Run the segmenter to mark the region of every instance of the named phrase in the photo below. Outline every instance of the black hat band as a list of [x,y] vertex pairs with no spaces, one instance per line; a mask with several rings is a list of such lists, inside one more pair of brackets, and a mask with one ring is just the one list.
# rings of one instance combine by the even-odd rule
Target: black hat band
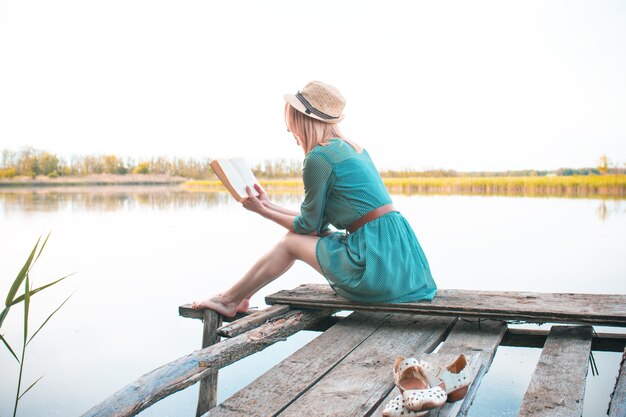
[[299,91],[295,96],[297,97],[300,102],[304,105],[306,109],[305,112],[308,114],[313,114],[323,119],[329,120],[330,119],[338,119],[339,117],[340,116],[335,117],[322,112],[313,107]]

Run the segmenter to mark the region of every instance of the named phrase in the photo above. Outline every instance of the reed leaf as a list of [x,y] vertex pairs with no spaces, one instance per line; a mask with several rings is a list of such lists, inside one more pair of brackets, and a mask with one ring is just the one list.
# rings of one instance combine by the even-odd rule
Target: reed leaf
[[[68,275],[67,275],[55,281],[30,291],[30,296],[31,296],[55,284],[75,274],[73,273]],[[15,299],[9,306],[9,307],[14,305],[24,300],[25,298],[25,294],[23,294],[16,298]]]
[[6,299],[5,304],[8,308],[11,304],[14,299],[19,287],[20,287],[27,275],[34,257],[41,238],[39,238],[36,244],[32,250],[30,255],[26,262],[18,274],[12,285],[11,289],[10,289]]
[[30,285],[29,276],[27,273],[24,283],[25,296],[24,301],[24,335],[23,342],[25,347],[27,341],[28,333],[28,323],[30,303]]
[[69,299],[73,294],[72,292],[56,309],[55,309],[32,335],[27,342],[26,345],[28,345],[38,333],[50,319]]
[[3,336],[4,335],[0,335],[0,338],[6,347],[9,351],[14,357],[17,361],[19,363],[21,362],[11,347]]
[[0,313],[0,329],[2,326],[2,324],[4,320],[8,314],[8,313],[10,306],[8,306],[3,309],[2,313]]
[[40,377],[32,384],[20,395],[19,394],[18,400],[22,398],[30,389],[34,387],[34,385],[40,381],[43,377],[43,375]]
[[24,292],[25,296],[24,303],[24,331],[21,357],[19,373],[13,413],[13,417],[16,417],[19,401],[23,374],[25,357],[26,345],[28,334],[28,324],[30,301],[30,286],[29,275],[27,271],[25,275],[24,286]]
[[35,263],[41,254],[50,236],[50,234],[49,232],[45,239],[39,250],[39,251],[33,262],[33,264]]

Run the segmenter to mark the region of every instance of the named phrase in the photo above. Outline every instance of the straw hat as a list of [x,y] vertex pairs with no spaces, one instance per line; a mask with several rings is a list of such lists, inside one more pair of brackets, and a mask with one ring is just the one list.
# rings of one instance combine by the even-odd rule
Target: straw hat
[[342,113],[345,105],[345,99],[337,89],[332,86],[319,81],[313,81],[306,84],[304,88],[294,95],[290,94],[283,95],[285,100],[298,111],[310,117],[324,122],[333,124],[341,121],[345,117]]

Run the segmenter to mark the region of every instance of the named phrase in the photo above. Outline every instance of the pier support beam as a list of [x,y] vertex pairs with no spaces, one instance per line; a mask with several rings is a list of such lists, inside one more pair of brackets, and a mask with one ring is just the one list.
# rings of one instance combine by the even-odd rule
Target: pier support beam
[[[202,377],[199,388],[198,405],[197,403],[196,417],[200,417],[216,405],[217,395],[218,369]],[[203,325],[202,348],[206,348],[220,341],[220,337],[217,333],[217,329],[222,326],[223,316],[212,310],[206,309],[203,313]]]

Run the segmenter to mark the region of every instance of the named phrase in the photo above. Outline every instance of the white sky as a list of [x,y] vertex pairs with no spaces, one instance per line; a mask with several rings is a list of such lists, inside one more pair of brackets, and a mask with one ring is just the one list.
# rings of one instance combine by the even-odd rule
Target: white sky
[[297,1],[0,0],[0,149],[18,150],[27,145],[64,156],[109,153],[141,159],[156,156],[200,158],[242,156],[253,162],[268,158],[302,159],[302,154],[284,128],[282,94],[295,92],[313,78],[336,85],[347,99],[343,132],[367,148],[380,168],[491,170],[595,166],[603,153],[622,166],[626,161],[626,2],[622,1],[373,1]]

